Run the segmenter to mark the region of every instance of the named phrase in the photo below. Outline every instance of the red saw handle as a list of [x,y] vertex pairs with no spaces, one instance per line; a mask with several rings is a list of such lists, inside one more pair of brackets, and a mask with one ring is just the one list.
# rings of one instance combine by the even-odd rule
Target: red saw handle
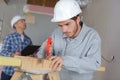
[[46,51],[46,56],[50,56],[51,52],[50,51],[52,42],[52,38],[50,36],[47,40],[47,44]]

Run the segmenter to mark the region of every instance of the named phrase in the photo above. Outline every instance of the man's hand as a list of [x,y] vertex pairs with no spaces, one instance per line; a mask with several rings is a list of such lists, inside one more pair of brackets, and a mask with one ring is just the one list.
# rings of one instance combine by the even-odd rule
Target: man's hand
[[51,62],[50,67],[53,71],[57,71],[58,69],[62,67],[63,63],[64,62],[62,58],[58,56],[52,56],[48,58]]
[[15,52],[17,53],[14,53],[11,55],[12,57],[17,56],[21,56],[21,53],[19,52]]

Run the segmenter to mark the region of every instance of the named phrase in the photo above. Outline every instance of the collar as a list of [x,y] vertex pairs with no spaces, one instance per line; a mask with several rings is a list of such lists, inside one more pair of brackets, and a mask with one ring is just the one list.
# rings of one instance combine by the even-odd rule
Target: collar
[[[16,30],[15,35],[17,36],[21,36]],[[25,36],[25,33],[23,33],[23,36]]]

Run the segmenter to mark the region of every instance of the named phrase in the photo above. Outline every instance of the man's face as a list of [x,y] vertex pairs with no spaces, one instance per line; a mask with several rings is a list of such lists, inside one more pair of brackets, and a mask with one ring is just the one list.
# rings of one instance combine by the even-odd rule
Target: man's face
[[26,23],[24,19],[22,19],[16,22],[18,23],[15,23],[15,27],[17,31],[17,29],[25,30],[26,28]]
[[74,20],[70,19],[65,21],[59,22],[58,23],[58,27],[59,25],[62,31],[66,36],[70,38],[74,38],[78,35],[80,31],[80,27],[79,22],[81,21],[78,20]]

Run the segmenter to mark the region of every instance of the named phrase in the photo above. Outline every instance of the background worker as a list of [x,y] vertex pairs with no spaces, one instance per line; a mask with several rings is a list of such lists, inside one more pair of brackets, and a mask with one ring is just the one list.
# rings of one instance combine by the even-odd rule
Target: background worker
[[[1,50],[0,55],[5,56],[12,57],[16,55],[20,55],[19,56],[21,55],[21,51],[27,46],[32,44],[31,40],[24,32],[25,28],[26,30],[26,26],[25,17],[23,16],[17,15],[13,17],[11,21],[11,27],[16,30],[15,32],[6,36],[3,42],[2,51]],[[14,72],[14,67],[12,67],[4,66],[2,70],[1,76],[1,80],[10,80]]]
[[[94,72],[96,71],[101,64],[101,40],[98,34],[94,29],[87,26],[81,21],[81,14],[82,12],[79,5],[78,4],[75,0],[61,0],[57,2],[54,9],[54,15],[52,20],[50,21],[55,22],[58,24],[59,28],[56,29],[53,33],[51,37],[52,39],[53,50],[51,52],[53,53],[49,57],[48,59],[52,61],[52,62],[50,66],[55,72],[59,67],[62,67],[62,69],[59,73],[60,77],[60,80],[92,80]],[[46,42],[47,41],[45,41],[37,54],[38,57],[44,57],[45,55]]]

